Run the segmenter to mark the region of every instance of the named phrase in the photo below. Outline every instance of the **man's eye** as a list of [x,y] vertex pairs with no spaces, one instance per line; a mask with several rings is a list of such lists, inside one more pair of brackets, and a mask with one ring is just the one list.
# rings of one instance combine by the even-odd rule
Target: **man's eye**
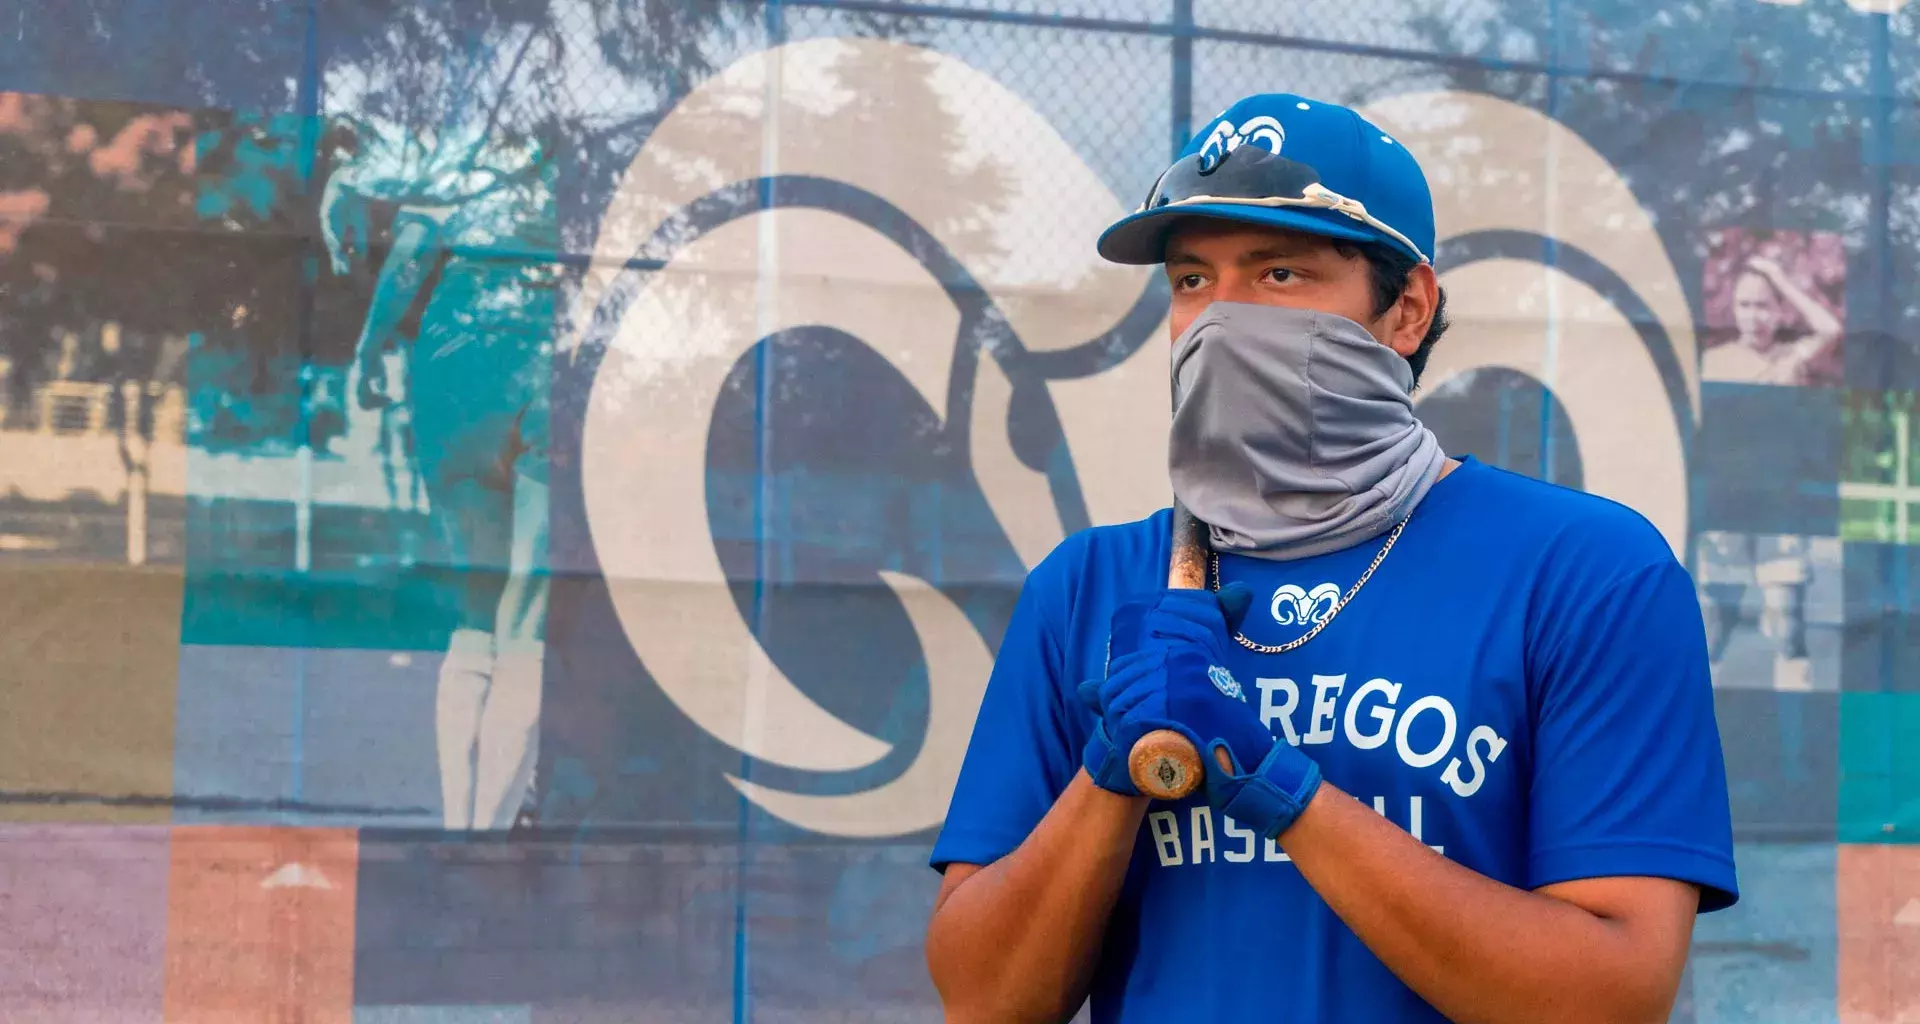
[[1201,287],[1204,283],[1204,276],[1196,274],[1186,274],[1178,277],[1175,282],[1176,287],[1182,291],[1191,290]]
[[1277,283],[1283,283],[1291,279],[1293,272],[1285,268],[1273,268],[1266,272],[1268,276]]

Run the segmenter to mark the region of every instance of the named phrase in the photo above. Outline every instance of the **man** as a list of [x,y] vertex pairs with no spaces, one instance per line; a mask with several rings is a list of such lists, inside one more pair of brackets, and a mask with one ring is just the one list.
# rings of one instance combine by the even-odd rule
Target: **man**
[[[1431,197],[1419,165],[1396,141],[1349,110],[1287,94],[1240,101],[1209,124],[1135,212],[1102,235],[1100,252],[1121,263],[1164,263],[1171,287],[1177,405],[1169,442],[1174,495],[1210,529],[1210,590],[1167,591],[1170,513],[1073,535],[1030,574],[1003,640],[934,861],[945,872],[926,940],[931,975],[953,1021],[1067,1020],[1090,995],[1093,1021],[1665,1021],[1676,996],[1695,914],[1736,900],[1727,797],[1701,621],[1690,580],[1654,527],[1624,506],[1446,455],[1412,413],[1410,389],[1446,322],[1434,271]],[[1126,753],[1144,733],[1177,729],[1205,753],[1205,787],[1175,804],[1149,804],[1128,778]]]
[[435,722],[445,825],[449,830],[504,829],[527,822],[523,812],[532,798],[542,695],[547,583],[544,565],[548,526],[547,397],[554,307],[552,184],[554,165],[537,141],[513,138],[493,123],[459,122],[415,134],[368,119],[361,130],[363,148],[325,187],[322,221],[336,272],[343,272],[366,230],[358,211],[368,199],[398,203],[391,250],[383,264],[356,352],[359,400],[364,409],[389,405],[385,353],[412,309],[419,308],[420,329],[408,361],[409,427],[431,511],[451,558],[458,618],[439,672]]

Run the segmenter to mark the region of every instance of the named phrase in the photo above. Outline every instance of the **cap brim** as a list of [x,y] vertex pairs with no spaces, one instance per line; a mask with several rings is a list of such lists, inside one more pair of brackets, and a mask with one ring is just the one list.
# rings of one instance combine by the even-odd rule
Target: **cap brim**
[[1175,225],[1186,218],[1215,219],[1290,230],[1358,242],[1382,242],[1399,249],[1399,243],[1364,224],[1332,211],[1236,204],[1197,204],[1181,206],[1169,206],[1134,213],[1116,222],[1103,232],[1096,245],[1099,255],[1110,262],[1133,265],[1147,265],[1163,263],[1167,237]]

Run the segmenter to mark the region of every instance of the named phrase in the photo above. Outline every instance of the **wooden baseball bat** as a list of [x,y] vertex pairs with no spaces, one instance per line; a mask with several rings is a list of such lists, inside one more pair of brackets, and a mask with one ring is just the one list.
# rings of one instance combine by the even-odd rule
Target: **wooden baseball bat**
[[[1161,729],[1146,734],[1134,745],[1129,754],[1129,774],[1134,785],[1142,793],[1157,800],[1179,800],[1200,786],[1203,776],[1200,754],[1184,736],[1175,730]],[[1210,537],[1206,524],[1200,522],[1176,499],[1173,508],[1171,553],[1169,562],[1168,585],[1169,589],[1205,589]],[[1218,758],[1223,770],[1231,771],[1231,764],[1222,753]]]

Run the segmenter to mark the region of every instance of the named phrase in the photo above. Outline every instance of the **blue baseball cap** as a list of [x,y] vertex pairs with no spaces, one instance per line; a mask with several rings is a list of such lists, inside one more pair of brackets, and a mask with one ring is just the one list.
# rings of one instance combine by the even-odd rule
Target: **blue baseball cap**
[[1209,122],[1161,177],[1141,208],[1108,227],[1096,244],[1100,255],[1111,262],[1139,265],[1163,263],[1167,234],[1184,217],[1205,217],[1287,229],[1356,242],[1380,242],[1431,263],[1435,231],[1431,192],[1417,160],[1398,141],[1347,107],[1276,92],[1243,98]]

